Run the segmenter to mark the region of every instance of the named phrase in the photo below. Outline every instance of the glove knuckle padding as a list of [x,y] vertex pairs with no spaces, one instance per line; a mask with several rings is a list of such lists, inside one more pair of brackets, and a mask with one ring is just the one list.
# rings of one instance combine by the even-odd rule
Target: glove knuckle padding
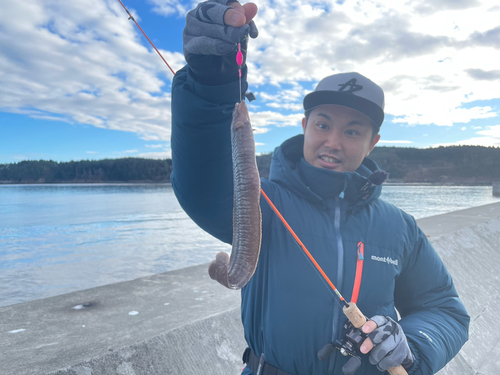
[[216,55],[221,56],[226,55],[234,51],[237,43],[241,42],[246,38],[250,31],[255,35],[257,27],[248,25],[236,28],[224,24],[224,13],[231,8],[225,5],[225,0],[202,2],[194,9],[188,12],[186,19],[186,25],[183,32],[184,55],[194,54],[195,55]]
[[371,318],[378,326],[375,330],[368,335],[374,346],[370,353],[369,360],[372,365],[376,365],[380,371],[384,371],[391,367],[395,367],[401,364],[407,358],[412,355],[407,342],[406,337],[403,332],[398,323],[393,320],[389,317],[380,315]]
[[390,336],[391,336],[395,328],[395,322],[391,319],[387,317],[378,315],[369,320],[373,320],[377,325],[377,328],[372,332],[368,336],[375,346],[386,340]]
[[201,22],[208,23],[212,23],[220,25],[224,25],[224,15],[227,10],[231,8],[226,5],[224,1],[207,1],[199,4],[195,9],[191,10],[188,14],[195,18]]
[[214,44],[210,42],[214,40],[212,38],[205,36],[195,37],[197,38],[190,37],[186,37],[184,49],[185,53],[199,55],[218,55],[220,56],[230,54],[234,48],[234,44],[222,41],[221,42]]

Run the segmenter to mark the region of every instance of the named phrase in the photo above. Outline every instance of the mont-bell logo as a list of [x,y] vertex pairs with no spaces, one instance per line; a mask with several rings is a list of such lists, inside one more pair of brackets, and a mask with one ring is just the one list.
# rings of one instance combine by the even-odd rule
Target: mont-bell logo
[[353,78],[351,79],[345,83],[341,84],[339,84],[340,88],[338,91],[340,92],[351,93],[362,90],[363,88],[363,86],[356,84],[357,80],[356,78]]
[[393,265],[398,266],[398,259],[393,259],[389,257],[381,257],[373,255],[371,256],[371,260],[382,262]]

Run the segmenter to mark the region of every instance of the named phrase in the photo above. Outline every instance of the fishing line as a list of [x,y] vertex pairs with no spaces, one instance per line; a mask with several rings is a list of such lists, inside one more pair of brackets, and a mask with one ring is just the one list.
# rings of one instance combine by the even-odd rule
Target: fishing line
[[263,190],[261,188],[261,192],[264,197],[273,210],[281,220],[290,233],[309,259],[319,272],[323,278],[328,284],[343,304],[339,304],[343,307],[347,307],[349,306],[342,295],[334,285],[318,263],[317,262],[290,226]]
[[[310,262],[320,274],[333,291],[340,301],[336,298],[334,298],[341,306],[344,313],[356,328],[360,328],[367,320],[363,313],[359,309],[354,302],[347,303],[343,297],[301,241],[266,194],[261,187],[261,193],[293,237]],[[176,74],[157,49],[120,0],[118,0],[129,16],[141,31],[174,75]],[[241,66],[243,62],[243,56],[239,42],[238,44],[238,52],[236,58],[239,70],[240,98],[240,103],[242,99],[241,92]],[[405,369],[400,364],[397,368],[389,367],[387,370],[390,375],[408,375]]]
[[241,45],[242,44],[238,43],[238,52],[236,56],[236,61],[238,66],[239,76],[239,86],[240,104],[242,100],[241,87],[241,83],[242,73],[241,68],[243,61],[243,55],[241,51]]
[[118,0],[129,16],[129,20],[132,20],[137,26],[156,51],[161,58],[165,63],[173,74],[174,76],[175,74],[175,72],[173,70],[152,42],[133,17],[128,10],[124,5],[121,0]]
[[[281,220],[284,225],[293,237],[296,242],[303,251],[309,261],[315,268],[340,300],[340,302],[335,298],[336,301],[343,307],[348,307],[349,305],[314,258],[286,221],[279,211],[274,205],[261,187],[261,192],[262,194],[273,210]],[[128,14],[130,19],[134,22],[144,35],[171,71],[174,75],[176,74],[158,50],[139,25],[134,18],[120,0],[118,0]],[[239,73],[240,97],[240,103],[242,99],[241,90],[241,66],[243,62],[243,56],[240,43],[238,43],[238,52],[236,56],[236,61],[238,65]]]

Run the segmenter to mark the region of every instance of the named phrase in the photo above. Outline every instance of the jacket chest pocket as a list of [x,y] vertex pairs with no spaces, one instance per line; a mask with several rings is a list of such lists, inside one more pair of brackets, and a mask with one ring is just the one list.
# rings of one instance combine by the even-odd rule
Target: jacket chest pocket
[[395,284],[401,268],[401,262],[400,255],[385,248],[376,247],[365,244],[364,249],[364,262],[362,279],[360,287],[359,302],[371,311],[363,312],[368,315],[370,314],[381,313],[387,310],[392,310],[394,305],[394,300]]

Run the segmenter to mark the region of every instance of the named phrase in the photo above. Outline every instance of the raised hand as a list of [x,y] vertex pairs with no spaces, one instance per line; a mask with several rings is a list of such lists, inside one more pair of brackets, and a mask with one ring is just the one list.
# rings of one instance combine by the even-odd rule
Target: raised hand
[[242,50],[245,62],[248,36],[255,39],[258,35],[258,31],[253,20],[257,12],[257,6],[252,3],[242,5],[235,1],[219,0],[210,0],[200,4],[188,13],[186,19],[186,24],[183,34],[183,49],[186,60],[195,78],[202,83],[214,85],[227,83],[237,79],[237,66],[234,58],[237,50],[237,44],[241,43]]

